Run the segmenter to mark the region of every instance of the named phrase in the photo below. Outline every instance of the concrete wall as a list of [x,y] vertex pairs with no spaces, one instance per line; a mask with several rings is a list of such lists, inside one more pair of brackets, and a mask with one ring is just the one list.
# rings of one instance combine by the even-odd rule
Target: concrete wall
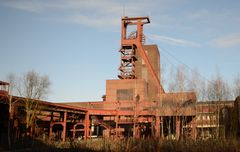
[[[136,55],[138,60],[136,62],[136,75],[137,79],[144,79],[147,83],[147,92],[149,101],[157,101],[158,99],[157,95],[159,91],[153,79],[151,74],[149,72],[145,64],[145,63],[140,55],[138,51],[137,51]],[[145,45],[143,46],[148,56],[150,62],[160,81],[160,56],[159,51],[157,45]]]
[[135,100],[135,99],[138,94],[140,98],[140,102],[142,100],[147,100],[147,85],[145,81],[146,80],[140,79],[123,79],[119,80],[107,80],[106,83],[106,102],[112,102],[117,101],[117,90],[126,89],[133,89],[133,98],[131,99]]

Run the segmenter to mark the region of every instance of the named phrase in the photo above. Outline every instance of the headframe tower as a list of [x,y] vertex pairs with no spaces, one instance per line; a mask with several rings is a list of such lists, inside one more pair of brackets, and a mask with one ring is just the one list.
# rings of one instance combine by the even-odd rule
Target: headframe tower
[[[136,79],[138,78],[136,74],[136,61],[138,60],[137,53],[140,55],[147,68],[148,71],[153,79],[154,82],[157,88],[159,88],[159,93],[164,93],[164,90],[160,82],[160,76],[158,76],[151,63],[145,50],[144,49],[143,43],[145,42],[145,37],[143,33],[143,25],[150,23],[149,17],[130,17],[132,18],[127,17],[123,17],[121,21],[122,30],[121,31],[121,50],[120,48],[121,56],[121,61],[119,69],[120,73],[118,76],[121,79]],[[130,32],[128,32],[128,27],[130,26],[134,26],[136,27],[136,31]]]

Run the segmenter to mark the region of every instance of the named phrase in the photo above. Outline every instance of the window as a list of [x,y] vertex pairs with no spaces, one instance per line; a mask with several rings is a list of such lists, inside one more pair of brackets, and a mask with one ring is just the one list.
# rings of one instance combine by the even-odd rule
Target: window
[[123,100],[133,100],[133,89],[118,89],[117,92],[117,99],[118,101]]
[[202,118],[204,121],[206,119],[205,115],[203,115]]
[[214,114],[212,117],[213,120],[216,120],[216,116]]
[[201,118],[201,116],[199,114],[197,117],[197,120],[200,120]]

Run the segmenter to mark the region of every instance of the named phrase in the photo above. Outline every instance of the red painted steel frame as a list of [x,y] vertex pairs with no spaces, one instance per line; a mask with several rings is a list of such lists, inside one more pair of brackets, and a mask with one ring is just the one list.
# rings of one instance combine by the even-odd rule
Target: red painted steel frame
[[[142,44],[143,32],[143,25],[146,24],[150,23],[150,21],[148,17],[135,17],[131,18],[125,17],[123,18],[122,19],[122,32],[121,42],[122,48],[125,46],[136,46],[137,50],[139,51],[141,56],[146,64],[148,70],[152,76],[155,82],[155,83],[159,89],[160,94],[165,92],[156,73],[153,68],[145,51]],[[130,25],[137,25],[136,38],[127,39],[127,27]],[[136,78],[136,77],[137,76],[133,77]],[[124,78],[123,76],[122,78]]]

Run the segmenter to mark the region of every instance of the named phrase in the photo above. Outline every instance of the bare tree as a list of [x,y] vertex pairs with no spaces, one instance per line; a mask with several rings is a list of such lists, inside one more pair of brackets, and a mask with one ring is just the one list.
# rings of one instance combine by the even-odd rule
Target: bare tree
[[215,102],[216,104],[216,111],[217,121],[216,136],[219,137],[220,133],[220,112],[219,101],[220,101],[229,100],[231,97],[231,93],[230,88],[228,84],[223,78],[217,70],[216,75],[208,84],[208,89],[207,87],[208,95],[208,100],[211,101],[217,101],[219,102]]
[[206,100],[206,92],[207,94],[206,82],[202,76],[200,74],[197,69],[193,70],[192,70],[191,74],[191,78],[188,81],[188,87],[187,85],[188,89],[186,90],[195,92],[197,93],[197,97],[198,101],[202,101]]
[[172,68],[170,75],[171,75],[171,81],[168,86],[168,88],[170,92],[181,92],[186,91],[187,85],[187,72],[184,66],[183,65],[179,65],[176,70],[175,72]]
[[208,93],[207,98],[208,96],[208,100],[213,101],[220,101],[227,100],[231,98],[231,93],[230,88],[228,84],[222,77],[218,71],[216,75],[208,84],[207,91]]
[[164,87],[166,83],[166,78],[165,80],[166,73],[167,65],[163,63],[160,64],[161,68],[160,77],[161,85]]
[[15,83],[15,75],[12,73],[11,73],[6,77],[8,78],[6,78],[8,82],[10,85],[8,89],[8,93],[6,97],[7,97],[8,102],[9,106],[8,110],[9,114],[8,125],[8,146],[10,150],[11,148],[12,142],[10,141],[12,141],[11,137],[12,131],[11,133],[12,129],[12,125],[11,125],[13,121],[12,112],[12,108],[13,104],[17,101],[15,100],[16,101],[11,100],[13,99],[12,97],[12,93],[14,89],[12,89],[16,86],[14,85]]
[[174,78],[175,72],[175,70],[172,66],[169,73],[170,77],[169,75],[170,79],[168,83],[168,91],[170,92],[174,92],[176,90],[175,85],[175,76]]
[[[188,72],[185,66],[184,65],[180,65],[175,69],[171,69],[170,75],[171,79],[171,80],[168,86],[169,92],[181,92],[188,91],[188,88],[189,80],[187,76],[188,74]],[[182,126],[182,129],[184,124],[185,126],[185,118],[184,116],[182,117],[179,116],[180,115],[179,113],[181,110],[181,103],[183,103],[183,99],[181,95],[180,96],[176,96],[172,98],[172,104],[174,105],[169,105],[169,107],[172,111],[176,111],[177,114],[179,118],[181,122]],[[169,117],[168,122],[167,128],[168,130],[168,136],[172,134],[171,130],[171,126],[174,126],[174,119],[178,119],[177,118]],[[177,100],[175,99],[179,100],[179,104],[173,103]],[[181,131],[181,133],[183,133],[183,129]],[[195,89],[195,88],[193,85],[192,87]]]
[[31,130],[33,129],[32,126],[34,123],[36,115],[36,112],[39,111],[39,104],[38,100],[41,99],[45,98],[48,93],[49,93],[50,81],[47,75],[42,76],[38,73],[32,70],[27,73],[22,77],[14,78],[16,76],[13,76],[11,77],[15,79],[15,83],[12,84],[15,85],[15,94],[19,96],[23,97],[22,100],[23,102],[26,115],[26,117],[25,121],[27,130],[31,129],[30,130],[30,134],[32,132]]
[[200,80],[198,71],[197,70],[193,70],[192,72],[191,70],[191,74],[189,79],[188,80],[187,86],[187,90],[192,91],[197,91],[198,89],[198,85]]
[[206,81],[202,80],[201,80],[199,84],[198,91],[197,90],[198,96],[198,101],[206,101],[207,99],[207,85]]
[[234,80],[233,93],[235,98],[239,96],[240,96],[240,74],[239,74],[235,76]]

